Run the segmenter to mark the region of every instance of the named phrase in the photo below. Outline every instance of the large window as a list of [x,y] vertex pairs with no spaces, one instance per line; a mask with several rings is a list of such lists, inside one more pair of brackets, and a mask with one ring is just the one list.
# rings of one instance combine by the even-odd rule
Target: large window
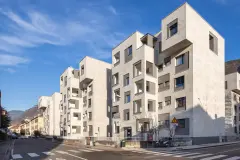
[[163,106],[162,102],[159,102],[158,104],[158,108],[160,111],[163,107]]
[[127,120],[130,120],[130,110],[129,109],[125,109],[124,111],[123,109],[124,118],[125,122]]
[[165,106],[171,105],[171,96],[167,96],[169,97],[165,97]]
[[129,84],[129,74],[125,74],[127,75],[124,75],[124,86],[130,85]]
[[215,36],[211,33],[209,33],[209,49],[216,53],[217,55],[218,51],[218,41],[216,36]]
[[175,79],[175,86],[176,88],[180,87],[184,87],[184,76],[182,76]]
[[177,57],[176,58],[176,66],[183,64],[184,64],[184,54],[181,55]]
[[125,52],[125,63],[130,62],[128,61],[132,60],[132,46],[128,46],[130,47],[126,48],[124,52]]
[[165,58],[164,59],[164,65],[167,66],[171,64],[171,57],[170,56]]
[[129,92],[125,92],[125,103],[129,103],[131,100],[130,92],[128,91]]
[[169,24],[168,25],[168,38],[172,37],[174,35],[178,32],[178,20],[176,19]]
[[186,108],[186,97],[180,97],[182,98],[177,98],[176,101],[176,108]]

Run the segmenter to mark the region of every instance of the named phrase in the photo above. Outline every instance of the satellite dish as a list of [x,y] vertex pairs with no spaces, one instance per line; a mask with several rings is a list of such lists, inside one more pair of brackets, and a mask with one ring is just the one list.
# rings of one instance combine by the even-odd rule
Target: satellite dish
[[237,69],[238,73],[240,73],[240,67],[239,65]]

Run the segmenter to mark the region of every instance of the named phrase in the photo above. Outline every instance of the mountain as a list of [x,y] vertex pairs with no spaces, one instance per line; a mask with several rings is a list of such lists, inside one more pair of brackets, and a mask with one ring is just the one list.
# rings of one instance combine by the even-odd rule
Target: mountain
[[38,106],[35,106],[25,111],[17,118],[13,120],[12,119],[11,125],[15,125],[20,124],[22,120],[26,119],[30,119],[39,114]]
[[24,112],[25,111],[17,110],[12,110],[8,112],[9,116],[10,116],[11,120],[15,120],[20,117],[21,117],[21,116]]

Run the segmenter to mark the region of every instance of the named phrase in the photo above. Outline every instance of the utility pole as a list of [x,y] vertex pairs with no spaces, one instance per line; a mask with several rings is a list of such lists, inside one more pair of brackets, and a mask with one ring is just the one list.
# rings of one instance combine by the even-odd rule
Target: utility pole
[[1,89],[0,92],[0,129],[2,125],[1,124],[1,120],[2,112],[1,99]]

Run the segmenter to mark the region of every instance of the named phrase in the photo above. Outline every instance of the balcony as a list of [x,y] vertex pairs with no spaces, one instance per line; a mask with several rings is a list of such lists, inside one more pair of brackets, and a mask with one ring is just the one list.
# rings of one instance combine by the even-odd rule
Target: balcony
[[81,72],[80,81],[79,85],[80,89],[86,89],[88,85],[92,82],[93,79],[91,75],[91,72],[86,70],[86,66],[85,68],[86,65],[82,65],[81,67],[81,71],[79,72]]
[[78,88],[70,88],[72,89],[68,88],[68,94],[67,92],[68,99],[78,99],[80,97],[79,90]]
[[134,100],[133,107],[133,113],[136,114],[142,113],[142,100],[140,99],[135,101]]
[[143,93],[144,91],[144,80],[140,80],[136,82],[135,83],[135,95],[138,95]]
[[133,74],[134,76],[132,77],[136,77],[142,74],[142,65],[140,60],[139,62],[135,63],[134,66]]
[[44,96],[40,97],[38,105],[38,109],[46,109],[48,106],[48,101],[50,97],[49,97]]
[[112,117],[114,119],[119,119],[120,117],[120,113],[114,113]]

